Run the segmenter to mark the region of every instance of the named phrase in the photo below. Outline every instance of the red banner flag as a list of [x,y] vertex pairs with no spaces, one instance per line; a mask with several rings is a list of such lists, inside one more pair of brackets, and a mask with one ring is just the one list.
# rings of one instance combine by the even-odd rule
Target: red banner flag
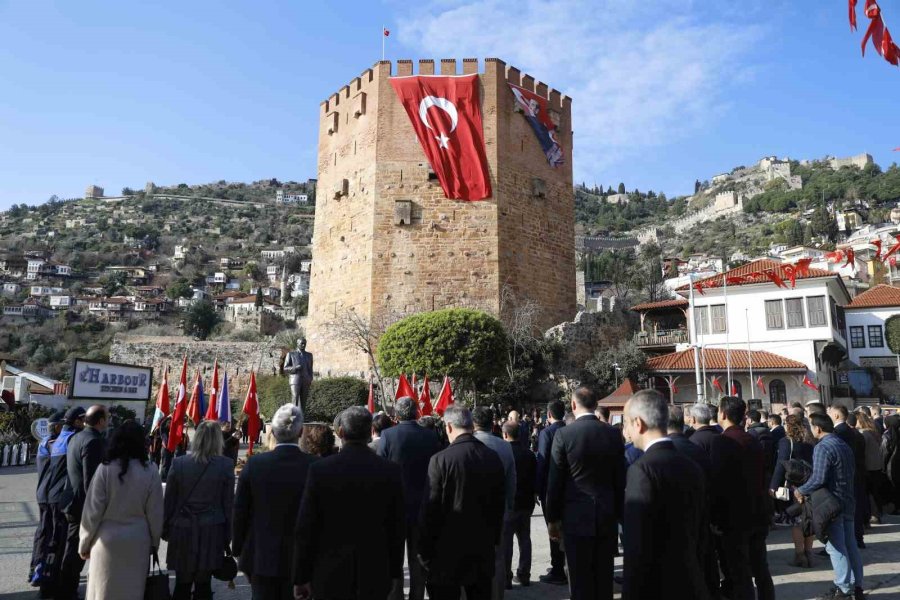
[[803,379],[802,384],[808,387],[818,393],[819,389],[817,385],[813,383],[810,379],[808,375],[804,375]]
[[219,380],[217,358],[214,363],[214,368],[212,377],[211,388],[207,410],[204,419],[211,420],[217,421],[219,419],[218,410]]
[[371,414],[375,414],[374,390],[373,382],[370,376],[370,381],[368,398],[367,405],[368,409]]
[[882,245],[882,241],[880,238],[876,238],[869,243],[876,248],[876,253],[873,260],[879,260],[881,255]]
[[176,400],[171,423],[167,445],[168,452],[174,452],[183,439],[184,434],[185,418],[187,410],[186,378],[187,364],[187,359],[185,355],[183,362],[179,385],[176,396]]
[[257,394],[257,388],[255,374],[252,370],[250,376],[250,381],[246,397],[243,405],[242,412],[248,417],[245,425],[249,440],[249,444],[248,455],[252,455],[254,443],[258,438],[261,426],[261,420],[259,414],[259,406]]
[[187,410],[187,415],[191,420],[195,427],[200,423],[202,418],[201,411],[201,383],[200,372],[198,369]]
[[431,415],[433,411],[432,406],[428,378],[426,374],[423,383],[423,389],[418,401],[420,413],[423,416],[427,416]]
[[711,385],[720,392],[724,394],[725,392],[721,384],[719,376],[712,376],[711,379]]
[[405,373],[401,373],[395,397],[395,400],[404,397],[409,397],[415,400],[417,395],[407,379]]
[[763,395],[766,395],[767,393],[763,380],[762,376],[758,376],[756,383],[757,386],[760,390]]
[[473,74],[464,76],[412,76],[391,78],[390,82],[407,113],[425,154],[439,180],[446,198],[465,200],[482,200],[491,196],[491,187],[486,155],[481,112],[478,76]]
[[453,393],[451,387],[449,377],[445,376],[439,396],[438,401],[433,410],[439,415],[443,415],[446,409],[454,403]]
[[557,137],[557,128],[551,118],[546,98],[528,90],[510,83],[509,86],[515,98],[517,107],[525,117],[532,129],[550,166],[555,168],[564,164],[563,153]]
[[151,432],[155,431],[162,419],[170,414],[170,404],[168,382],[169,369],[167,364],[165,368],[162,382],[159,387],[154,416],[151,427]]

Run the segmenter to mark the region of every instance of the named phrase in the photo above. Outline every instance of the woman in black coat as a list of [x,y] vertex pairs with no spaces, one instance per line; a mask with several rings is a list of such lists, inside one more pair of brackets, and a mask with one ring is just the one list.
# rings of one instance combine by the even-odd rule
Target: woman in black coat
[[881,447],[885,474],[891,485],[891,494],[887,494],[886,502],[894,502],[894,515],[900,514],[900,415],[894,414],[884,419],[885,432],[882,437],[882,443]]
[[[786,436],[779,441],[775,468],[770,485],[770,494],[774,496],[776,489],[788,485],[785,479],[785,462],[793,458],[805,461],[812,465],[813,455],[813,445],[807,441],[807,431],[803,425],[802,421],[797,415],[789,415],[784,422]],[[792,526],[792,537],[795,548],[795,558],[789,562],[790,565],[805,568],[811,568],[811,551],[815,536],[804,537],[799,522],[799,517],[794,517],[791,522]],[[793,488],[791,488],[791,503],[795,502],[793,495]]]

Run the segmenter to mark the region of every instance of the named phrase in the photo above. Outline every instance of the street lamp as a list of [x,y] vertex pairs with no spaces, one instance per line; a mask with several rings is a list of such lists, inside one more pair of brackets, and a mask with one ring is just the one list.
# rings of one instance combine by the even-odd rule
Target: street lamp
[[618,383],[618,372],[622,370],[621,369],[618,363],[613,363],[612,365],[614,369],[614,373],[615,389],[618,389],[619,384]]

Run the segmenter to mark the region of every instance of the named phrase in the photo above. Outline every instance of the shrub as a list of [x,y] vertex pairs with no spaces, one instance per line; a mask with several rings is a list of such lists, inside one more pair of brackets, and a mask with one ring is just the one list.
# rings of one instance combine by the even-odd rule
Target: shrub
[[7,435],[14,436],[19,440],[25,440],[31,443],[35,442],[31,434],[31,425],[34,420],[47,417],[53,412],[51,409],[35,403],[25,405],[17,405],[14,410],[0,414],[0,433],[6,433]]
[[[257,393],[260,406],[260,412],[265,416],[267,420],[271,419],[277,409],[283,405],[291,402],[291,396],[288,377],[268,375],[257,376]],[[233,412],[233,415],[238,416],[243,405],[243,397],[241,397],[237,412]]]
[[352,377],[332,377],[315,380],[311,386],[307,407],[306,421],[323,421],[330,424],[338,413],[351,406],[366,404],[368,396],[368,385],[363,380]]

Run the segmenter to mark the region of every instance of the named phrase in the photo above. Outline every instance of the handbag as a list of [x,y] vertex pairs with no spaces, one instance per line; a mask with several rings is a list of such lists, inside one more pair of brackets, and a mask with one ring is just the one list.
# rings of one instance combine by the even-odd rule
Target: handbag
[[156,548],[152,548],[151,553],[152,559],[149,572],[146,579],[144,595],[144,600],[170,600],[169,581],[169,577],[167,573],[161,569]]
[[237,575],[238,569],[236,561],[232,555],[230,547],[226,547],[221,566],[212,572],[213,577],[218,580],[228,582],[234,580]]
[[[775,498],[780,501],[786,502],[790,502],[791,498],[791,493],[788,480],[785,479],[783,486],[778,487],[775,492]],[[787,464],[792,460],[793,448],[793,440],[789,438],[790,444],[790,452],[788,461],[785,462],[785,468],[787,472]]]

